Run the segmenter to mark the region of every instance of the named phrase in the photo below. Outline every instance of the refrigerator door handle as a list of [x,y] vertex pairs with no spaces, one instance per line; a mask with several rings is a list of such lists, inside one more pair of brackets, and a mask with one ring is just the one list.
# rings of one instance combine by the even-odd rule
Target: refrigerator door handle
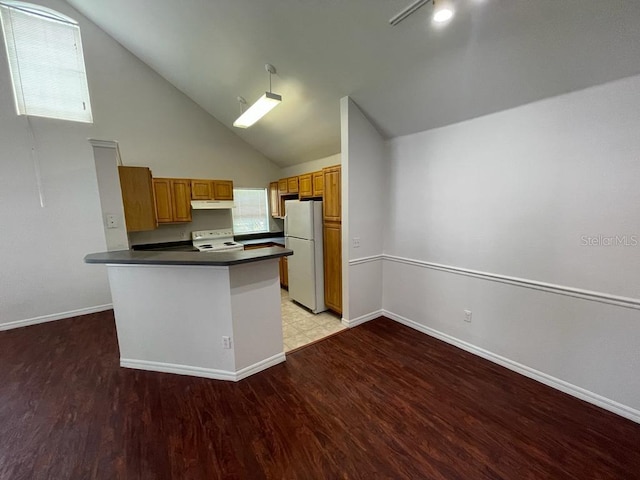
[[284,221],[284,229],[285,235],[287,235],[288,229],[288,214],[287,216],[285,212]]

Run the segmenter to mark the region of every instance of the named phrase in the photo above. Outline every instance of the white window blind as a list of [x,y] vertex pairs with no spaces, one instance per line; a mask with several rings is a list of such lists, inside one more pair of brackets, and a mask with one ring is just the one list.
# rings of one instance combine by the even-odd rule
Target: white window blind
[[54,118],[82,122],[93,123],[79,27],[74,21],[53,11],[39,6],[17,2],[0,3],[0,17],[9,64],[18,114]]
[[233,226],[234,230],[234,234],[260,233],[269,231],[269,215],[267,191],[265,188],[240,188],[234,190]]

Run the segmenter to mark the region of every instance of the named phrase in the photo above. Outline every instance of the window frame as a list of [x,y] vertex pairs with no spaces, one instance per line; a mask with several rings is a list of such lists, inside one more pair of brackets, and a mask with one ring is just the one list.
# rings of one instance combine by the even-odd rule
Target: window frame
[[[271,217],[269,208],[268,193],[268,189],[263,187],[237,187],[233,189],[234,191],[234,207],[232,211],[233,230],[235,235],[246,235],[267,233],[270,232],[270,219]],[[262,192],[260,209],[264,209],[264,217],[265,229],[258,230],[254,229],[250,231],[239,231],[239,230],[236,224],[236,213],[239,203],[240,198],[242,195],[239,191],[260,191]],[[258,216],[253,218],[259,218]]]
[[[0,0],[0,26],[4,41],[16,111],[19,116],[38,117],[93,124],[93,115],[81,34],[79,24],[75,20],[52,9],[39,5],[18,1]],[[25,22],[27,17],[32,17],[35,32],[63,32],[63,41],[49,44],[59,47],[48,52],[56,56],[43,57],[40,63],[24,52],[38,45],[42,45],[42,36],[29,43],[28,37],[16,35],[17,25],[11,15],[15,13],[20,15],[20,22]],[[65,58],[73,66],[65,68],[52,61],[52,58]],[[28,81],[29,75],[38,78],[34,81]],[[42,22],[55,23],[59,25],[54,27]]]

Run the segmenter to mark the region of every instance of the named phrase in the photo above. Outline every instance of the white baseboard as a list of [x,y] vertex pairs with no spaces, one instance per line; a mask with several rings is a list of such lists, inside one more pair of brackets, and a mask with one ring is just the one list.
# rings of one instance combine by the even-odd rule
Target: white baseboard
[[283,352],[244,368],[236,372],[185,365],[151,361],[121,358],[120,363],[120,367],[131,368],[141,370],[193,376],[228,381],[238,381],[242,379],[285,361],[286,359],[284,352]]
[[109,310],[113,308],[113,304],[106,304],[104,305],[94,306],[70,311],[42,316],[0,324],[0,331],[8,330],[58,320]]
[[389,318],[397,322],[450,344],[497,364],[563,392],[607,410],[637,423],[640,423],[640,411],[627,406],[567,382],[481,348],[396,314],[383,310],[381,315]]
[[378,310],[368,314],[358,317],[354,319],[348,320],[344,318],[341,319],[341,323],[346,327],[351,328],[369,321],[384,315],[383,310]]
[[287,360],[284,352],[275,355],[271,357],[239,370],[235,374],[235,380],[237,381],[264,370],[283,362]]

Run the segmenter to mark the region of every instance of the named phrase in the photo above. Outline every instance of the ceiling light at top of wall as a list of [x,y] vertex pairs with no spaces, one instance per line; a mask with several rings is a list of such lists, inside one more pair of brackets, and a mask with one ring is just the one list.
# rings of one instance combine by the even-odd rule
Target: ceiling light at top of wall
[[434,22],[439,23],[445,23],[452,19],[454,15],[455,11],[451,2],[442,0],[433,0],[434,8],[433,16],[432,18]]

